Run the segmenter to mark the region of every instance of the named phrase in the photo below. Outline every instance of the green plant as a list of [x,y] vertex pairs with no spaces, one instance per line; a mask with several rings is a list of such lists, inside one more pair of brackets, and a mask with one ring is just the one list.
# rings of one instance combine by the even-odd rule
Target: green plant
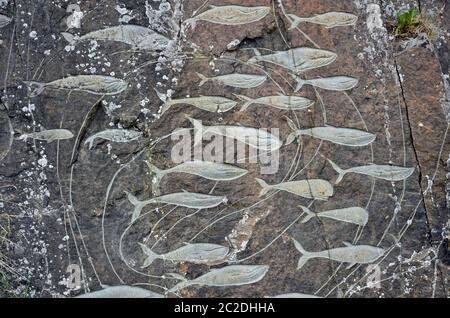
[[397,13],[397,18],[396,25],[394,29],[394,32],[397,37],[414,37],[422,33],[426,33],[427,35],[431,35],[432,29],[429,23],[425,19],[424,20],[415,6],[413,8],[405,12],[401,13]]

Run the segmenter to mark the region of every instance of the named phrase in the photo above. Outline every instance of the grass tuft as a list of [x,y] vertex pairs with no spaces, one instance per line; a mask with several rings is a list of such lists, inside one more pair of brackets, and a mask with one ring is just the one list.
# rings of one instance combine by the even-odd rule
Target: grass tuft
[[396,24],[394,28],[394,33],[396,37],[401,38],[414,38],[424,33],[430,38],[434,36],[434,30],[431,23],[421,15],[416,7],[415,7],[405,12],[401,13],[397,13],[397,19]]

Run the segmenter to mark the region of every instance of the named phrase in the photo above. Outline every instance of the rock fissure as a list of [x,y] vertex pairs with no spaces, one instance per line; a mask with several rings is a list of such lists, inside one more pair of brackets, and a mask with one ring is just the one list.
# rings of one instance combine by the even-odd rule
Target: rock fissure
[[410,112],[404,89],[402,82],[402,77],[397,62],[394,58],[394,62],[397,75],[402,97],[403,102],[405,106],[406,112],[406,119],[411,139],[411,144],[414,155],[414,158],[417,164],[418,170],[418,183],[420,188],[422,204],[425,210],[427,227],[427,233],[428,243],[433,247],[432,234],[432,227],[430,223],[430,213],[426,205],[425,191],[423,188],[423,181],[422,170],[419,159],[414,138],[413,131],[412,126],[411,128]]

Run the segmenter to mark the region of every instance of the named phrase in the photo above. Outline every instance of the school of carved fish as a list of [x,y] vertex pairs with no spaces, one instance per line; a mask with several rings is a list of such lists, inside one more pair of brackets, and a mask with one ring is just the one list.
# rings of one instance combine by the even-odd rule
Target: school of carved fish
[[[345,75],[307,78],[299,73],[326,67],[335,62],[338,55],[331,50],[302,46],[261,54],[260,50],[253,49],[254,56],[250,57],[245,63],[258,69],[280,67],[291,76],[295,82],[292,95],[282,94],[267,96],[247,97],[255,94],[239,93],[232,97],[201,95],[173,98],[155,90],[158,98],[163,104],[160,112],[161,116],[172,108],[181,113],[190,106],[217,116],[234,111],[237,105],[242,104],[239,111],[248,111],[250,106],[267,106],[279,111],[299,111],[314,108],[316,101],[305,97],[294,95],[306,85],[329,91],[341,92],[350,90],[358,86],[358,78]],[[166,273],[179,282],[167,289],[164,295],[139,287],[123,285],[115,286],[103,286],[101,290],[80,295],[79,298],[161,298],[194,285],[222,287],[237,286],[257,283],[265,277],[269,270],[269,265],[227,265],[220,268],[213,268],[191,280],[178,273]],[[282,181],[276,184],[269,184],[260,178],[254,178],[259,187],[259,198],[276,191],[286,192],[305,199],[327,201],[335,194],[335,186],[341,182],[346,174],[354,173],[394,182],[404,180],[413,174],[414,168],[375,164],[355,167],[344,170],[331,160],[327,159],[339,176],[334,185],[326,180],[315,178]],[[144,26],[128,24],[102,28],[80,35],[62,31],[61,36],[71,45],[92,41],[117,42],[128,45],[132,50],[141,51],[160,52],[166,49],[172,41],[169,37]],[[164,253],[139,241],[135,246],[140,248],[145,259],[141,267],[146,268],[152,266],[156,260],[178,263],[184,262],[212,266],[229,262],[230,247],[211,243],[188,243]],[[24,81],[29,91],[29,97],[39,96],[46,89],[82,92],[97,95],[118,95],[129,88],[129,80],[103,75],[71,75],[48,82]],[[234,139],[260,151],[270,152],[281,149],[283,143],[279,137],[263,129],[238,125],[203,125],[200,120],[186,117],[194,127],[194,145],[199,144],[207,133]],[[218,182],[231,182],[247,175],[248,170],[229,164],[198,160],[187,161],[166,169],[158,168],[151,159],[144,161],[154,178],[154,187],[158,187],[161,180],[171,173],[187,174]],[[141,201],[132,192],[125,191],[126,198],[133,207],[130,226],[141,218],[144,206],[164,204],[196,210],[208,210],[229,202],[227,196],[189,192],[180,189],[176,192],[151,197]],[[272,8],[267,6],[208,5],[208,9],[185,20],[180,24],[185,28],[195,28],[200,21],[212,24],[239,27],[262,20],[271,13]],[[353,128],[331,126],[326,123],[322,126],[300,129],[288,118],[288,125],[292,131],[287,137],[285,145],[293,143],[295,139],[305,136],[349,147],[362,147],[370,145],[376,140],[376,134]],[[297,265],[299,271],[310,259],[321,258],[349,264],[349,268],[356,264],[370,264],[381,258],[386,253],[382,247],[367,245],[354,245],[343,241],[344,246],[316,252],[306,251],[298,240],[292,239],[296,249],[301,255]],[[314,218],[347,223],[365,227],[369,220],[369,210],[352,206],[344,208],[314,212],[308,207],[299,205],[304,216],[301,224],[307,224]],[[233,88],[251,90],[267,83],[268,75],[242,73],[232,73],[209,76],[197,72],[199,88],[210,82]],[[290,23],[289,30],[297,28],[304,22],[328,29],[355,25],[359,17],[347,12],[326,12],[307,17],[285,14]],[[91,150],[98,139],[119,143],[128,143],[145,137],[142,131],[123,129],[106,129],[86,137],[84,144]],[[73,132],[61,128],[21,134],[17,139],[25,141],[30,139],[50,142],[74,138]],[[270,297],[277,298],[320,298],[315,295],[292,292]],[[7,26],[13,19],[0,14],[0,28]]]

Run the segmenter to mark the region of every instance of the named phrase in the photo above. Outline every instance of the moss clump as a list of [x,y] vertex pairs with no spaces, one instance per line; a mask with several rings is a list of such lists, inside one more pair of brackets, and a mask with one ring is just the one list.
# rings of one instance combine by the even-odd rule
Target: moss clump
[[394,33],[396,37],[401,38],[412,38],[416,37],[421,34],[425,33],[429,37],[433,37],[433,29],[430,23],[424,18],[422,16],[417,8],[413,6],[413,8],[405,12],[397,13],[397,19],[396,24],[394,28]]

